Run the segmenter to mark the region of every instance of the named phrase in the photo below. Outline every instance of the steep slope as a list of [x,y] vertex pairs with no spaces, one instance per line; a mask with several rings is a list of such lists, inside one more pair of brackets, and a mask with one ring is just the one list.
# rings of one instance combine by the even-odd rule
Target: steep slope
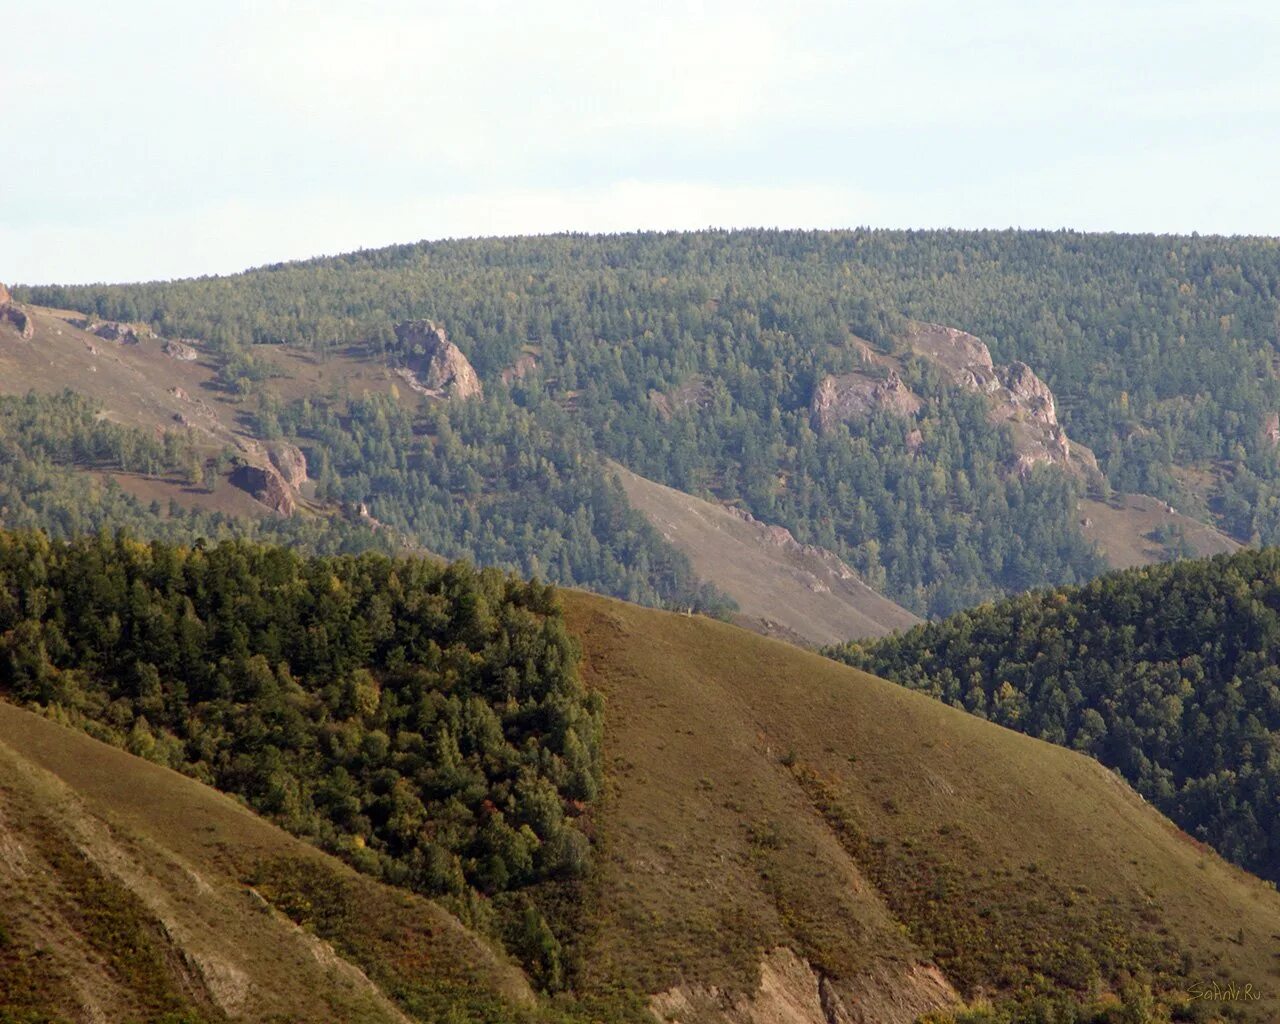
[[715,504],[646,479],[615,463],[613,467],[631,505],[641,512],[668,542],[687,555],[697,575],[733,599],[739,607],[734,621],[757,632],[819,645],[855,638],[879,636],[913,626],[920,619],[875,591],[834,554],[817,547],[799,544],[785,528],[770,526],[732,508]]
[[620,981],[650,995],[659,1014],[679,1021],[902,1021],[954,1001],[1047,987],[1105,991],[1147,971],[1172,1003],[1197,982],[1230,978],[1263,991],[1262,1000],[1240,1005],[1246,1016],[1269,1021],[1280,1008],[1280,980],[1271,936],[1280,931],[1280,895],[1182,834],[1112,774],[1090,759],[1025,737],[807,652],[709,620],[653,611],[581,594],[565,595],[568,622],[583,641],[586,677],[606,693],[608,789],[599,817],[605,845],[598,877],[587,902],[590,925],[583,940],[584,988],[604,991]]
[[412,1016],[430,1020],[448,1004],[509,1018],[533,998],[523,977],[442,909],[424,899],[384,887],[264,822],[240,805],[199,783],[12,705],[0,703],[0,1015],[27,1009],[78,1021],[152,1020],[167,1012],[194,1012],[201,1020],[406,1021]]

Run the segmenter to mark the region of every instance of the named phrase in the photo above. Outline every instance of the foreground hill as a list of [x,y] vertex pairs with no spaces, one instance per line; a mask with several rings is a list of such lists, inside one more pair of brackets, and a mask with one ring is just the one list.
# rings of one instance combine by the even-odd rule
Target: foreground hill
[[250,1020],[406,1022],[406,1010],[427,1020],[455,1005],[464,1013],[514,1012],[534,999],[522,974],[435,903],[369,879],[260,819],[241,805],[183,776],[12,705],[0,703],[0,1020],[128,1021],[170,1020]]
[[679,1021],[903,1021],[961,998],[1120,988],[1125,977],[1148,977],[1171,997],[1213,977],[1251,981],[1266,997],[1242,1008],[1264,1021],[1280,1011],[1280,970],[1272,954],[1280,920],[1280,895],[1182,834],[1113,774],[1086,757],[1023,736],[796,648],[718,623],[571,593],[564,596],[568,624],[584,645],[584,675],[606,698],[606,789],[597,818],[604,839],[579,950],[583,991],[606,990],[620,982],[650,995],[659,1015]]
[[807,644],[828,644],[855,638],[879,636],[914,625],[920,619],[872,589],[834,554],[812,545],[800,545],[785,528],[764,524],[738,509],[716,504],[646,479],[616,464],[614,468],[630,503],[674,546],[688,557],[695,572],[733,600],[738,607],[733,620],[754,631]]
[[[1095,761],[1004,729],[801,649],[698,616],[672,614],[420,559],[314,558],[245,543],[183,548],[116,537],[57,544],[37,535],[0,535],[0,690],[48,716],[0,705],[0,1017],[167,1020],[274,1019],[626,1022],[663,1019],[696,1024],[899,1024],[987,999],[1001,1021],[1140,1019],[1145,1011],[1213,1016],[1190,997],[1210,980],[1252,985],[1240,1012],[1261,1022],[1277,1011],[1277,972],[1269,937],[1280,932],[1280,895],[1188,838]],[[326,848],[365,874],[360,876],[164,764],[226,790],[294,834]],[[74,724],[138,755],[111,749],[56,722]]]
[[1280,880],[1280,596],[1280,550],[1266,549],[1114,573],[1080,588],[1041,592],[978,608],[877,643],[847,645],[833,652],[836,656],[1014,728],[1089,753],[1115,769],[1185,829],[1267,879]]

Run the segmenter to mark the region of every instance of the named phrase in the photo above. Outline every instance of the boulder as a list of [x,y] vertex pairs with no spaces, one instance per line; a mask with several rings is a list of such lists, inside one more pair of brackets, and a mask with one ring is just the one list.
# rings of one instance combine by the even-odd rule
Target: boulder
[[112,321],[102,321],[85,327],[101,339],[124,345],[138,345],[144,336],[149,336],[151,332],[146,328],[124,323]]
[[466,399],[483,394],[482,385],[473,367],[458,347],[450,341],[444,327],[428,319],[415,319],[398,323],[394,329],[404,351],[404,360],[416,379],[428,392],[440,397]]
[[536,370],[538,363],[536,357],[528,353],[522,353],[512,365],[503,370],[501,376],[503,383],[509,386],[515,382],[523,380]]
[[198,352],[191,345],[179,340],[168,340],[164,343],[162,351],[165,355],[171,358],[182,361],[194,361],[198,359]]
[[241,464],[232,473],[230,479],[234,485],[244,490],[257,500],[279,514],[286,516],[292,516],[296,510],[297,504],[293,492],[278,471],[272,466],[259,466],[248,464]]
[[268,450],[271,462],[289,486],[296,489],[308,481],[306,457],[299,447],[287,441],[277,441],[271,443]]

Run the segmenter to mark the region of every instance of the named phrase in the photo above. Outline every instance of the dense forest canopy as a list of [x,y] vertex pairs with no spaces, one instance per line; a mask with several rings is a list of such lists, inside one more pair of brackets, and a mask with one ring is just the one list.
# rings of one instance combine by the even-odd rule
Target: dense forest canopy
[[844,645],[831,651],[834,657],[1028,734],[1084,751],[1116,770],[1182,828],[1266,879],[1280,882],[1280,551],[1274,548],[1199,561],[1183,561],[1107,575],[1079,588],[1042,591],[979,607],[877,642]]
[[[307,446],[330,447],[363,413],[336,394],[291,411],[277,409],[257,345],[287,343],[324,353],[355,345],[393,362],[403,358],[393,326],[405,317],[430,316],[444,323],[491,393],[479,411],[451,404],[416,429],[407,467],[360,444],[361,471],[347,458],[331,468],[336,493],[356,497],[445,550],[646,600],[715,606],[666,569],[637,571],[631,531],[592,533],[607,554],[557,550],[540,538],[576,519],[605,489],[598,452],[671,486],[733,502],[811,542],[829,546],[892,596],[917,611],[939,614],[1028,585],[1081,581],[1101,567],[1080,536],[1073,505],[1080,485],[1051,470],[1046,481],[1009,478],[1009,438],[931,368],[907,360],[910,387],[931,399],[910,447],[911,423],[878,415],[820,434],[810,424],[809,403],[821,376],[857,367],[856,336],[893,352],[908,316],[978,333],[999,361],[1025,360],[1053,386],[1067,432],[1096,451],[1111,487],[1157,495],[1194,514],[1213,515],[1239,539],[1269,542],[1280,537],[1279,462],[1267,428],[1280,400],[1275,368],[1280,255],[1275,240],[1034,232],[880,231],[749,231],[496,239],[417,244],[268,267],[229,277],[141,285],[19,289],[24,299],[149,323],[165,335],[201,337],[220,349],[225,382],[259,396],[264,416]],[[506,496],[531,492],[514,467],[529,446],[561,476],[532,509]],[[477,464],[474,473],[438,465],[443,419]],[[645,559],[668,563],[671,556],[645,541]]]
[[543,982],[553,987],[562,976],[558,943],[525,890],[582,876],[592,855],[583,816],[600,787],[601,703],[579,680],[577,646],[565,630],[554,589],[492,571],[379,555],[302,557],[285,548],[236,542],[188,547],[115,535],[59,542],[38,533],[0,533],[0,694],[86,728],[96,735],[244,798],[254,809],[383,879],[444,899],[473,923],[500,932]]

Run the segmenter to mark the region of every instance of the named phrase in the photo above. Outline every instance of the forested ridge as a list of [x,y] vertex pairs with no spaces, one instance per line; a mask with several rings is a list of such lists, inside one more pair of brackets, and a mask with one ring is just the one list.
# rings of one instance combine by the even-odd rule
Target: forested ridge
[[1272,881],[1280,881],[1280,549],[1272,549],[1159,565],[1104,576],[1082,587],[1041,591],[979,607],[877,642],[847,644],[829,651],[834,657],[1014,729],[1089,753],[1116,771],[1187,832],[1215,847],[1224,856]]
[[303,557],[287,549],[238,541],[190,547],[136,540],[123,533],[61,542],[33,532],[0,533],[0,693],[243,798],[257,811],[386,881],[443,899],[473,925],[501,937],[547,988],[564,984],[560,945],[539,910],[539,887],[570,884],[587,870],[592,852],[585,816],[600,784],[601,704],[578,679],[578,646],[566,633],[554,589],[489,570],[379,555]]
[[[414,424],[411,442],[396,458],[359,441],[360,469],[347,457],[329,468],[334,488],[443,549],[640,599],[700,605],[688,586],[660,582],[666,570],[626,578],[629,537],[593,525],[593,540],[625,568],[620,575],[593,555],[557,551],[540,538],[551,521],[573,522],[587,493],[602,493],[600,453],[676,488],[741,504],[758,517],[836,551],[874,584],[915,611],[941,614],[1026,586],[1083,581],[1101,567],[1081,537],[1073,504],[1081,485],[1052,470],[1033,480],[1010,476],[1011,439],[987,421],[983,404],[897,349],[908,315],[973,331],[989,342],[997,360],[1025,359],[1056,389],[1062,422],[1073,438],[1096,449],[1111,487],[1156,494],[1197,515],[1216,514],[1238,538],[1268,540],[1275,532],[1277,457],[1264,428],[1280,400],[1274,370],[1277,282],[1275,246],[1269,240],[1085,235],[1063,232],[742,232],[616,236],[562,236],[417,244],[264,268],[238,276],[146,285],[22,289],[25,299],[147,321],[164,334],[203,337],[222,352],[224,383],[259,403],[263,422],[314,448],[335,447],[334,431],[369,433],[369,421],[347,395],[316,396],[308,409],[280,408],[259,346],[286,342],[322,353],[356,348],[393,363],[404,358],[392,326],[410,316],[430,316],[445,324],[490,391],[479,411],[457,402]],[[858,337],[905,359],[908,386],[931,401],[918,424],[879,414],[819,434],[810,423],[809,402],[821,377],[859,368]],[[456,462],[440,466],[441,421],[484,452],[470,475]],[[544,493],[510,470],[523,456],[555,467],[559,480]],[[648,543],[647,558],[670,559]]]

